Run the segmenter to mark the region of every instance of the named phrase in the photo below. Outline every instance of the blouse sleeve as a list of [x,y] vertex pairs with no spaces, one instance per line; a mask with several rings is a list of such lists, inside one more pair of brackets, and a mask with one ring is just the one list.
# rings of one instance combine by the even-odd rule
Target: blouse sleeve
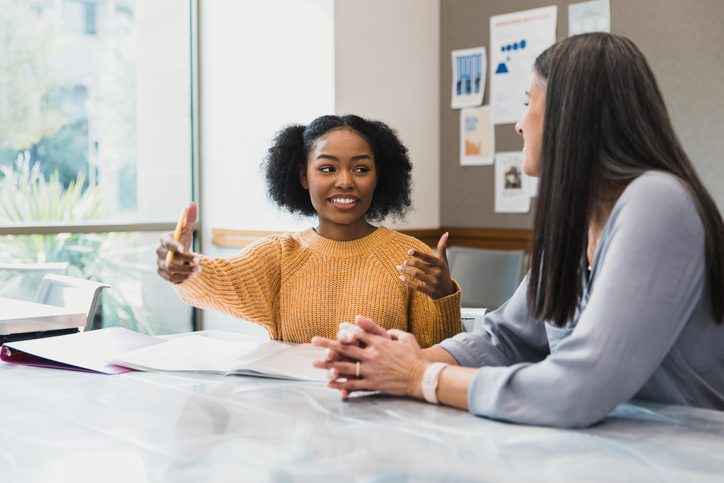
[[521,423],[569,427],[587,426],[605,417],[616,405],[633,397],[652,375],[670,350],[702,296],[709,296],[704,288],[706,278],[704,230],[697,211],[686,190],[672,177],[664,175],[644,175],[632,183],[617,202],[602,235],[593,266],[589,299],[571,335],[561,341],[554,353],[538,363],[512,360],[512,365],[481,368],[472,380],[468,393],[469,410],[474,414]]
[[193,277],[174,287],[184,302],[205,309],[214,309],[232,316],[259,324],[265,328],[272,339],[278,338],[277,322],[279,317],[278,296],[280,288],[280,276],[281,244],[275,237],[270,237],[250,246],[237,256],[229,259],[200,257],[201,271]]
[[545,358],[549,351],[544,324],[531,318],[527,308],[527,294],[528,276],[526,276],[512,297],[498,309],[490,313],[486,314],[482,328],[472,332],[465,332],[441,342],[440,346],[450,353],[461,366],[471,367],[494,366],[507,366],[521,362],[536,362]]

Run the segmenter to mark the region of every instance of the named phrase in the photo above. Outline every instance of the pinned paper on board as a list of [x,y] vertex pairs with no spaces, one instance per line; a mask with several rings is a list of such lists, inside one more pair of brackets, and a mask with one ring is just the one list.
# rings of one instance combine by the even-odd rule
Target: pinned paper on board
[[491,113],[489,106],[483,106],[475,108],[469,108],[461,109],[460,114],[460,166],[492,165],[494,153],[494,127],[492,122]]
[[556,41],[557,7],[551,6],[531,10],[490,17],[490,51],[491,75],[490,104],[493,110],[493,120],[495,124],[516,123],[523,114],[524,94],[530,78],[536,57]]
[[523,173],[523,152],[501,152],[495,154],[495,212],[502,213],[527,213],[530,209],[529,177]]
[[478,106],[482,104],[485,86],[486,66],[486,52],[484,47],[452,51],[452,80],[451,103],[451,108],[457,108]]
[[585,2],[568,5],[569,31],[569,36],[590,32],[610,32],[610,0],[593,0]]

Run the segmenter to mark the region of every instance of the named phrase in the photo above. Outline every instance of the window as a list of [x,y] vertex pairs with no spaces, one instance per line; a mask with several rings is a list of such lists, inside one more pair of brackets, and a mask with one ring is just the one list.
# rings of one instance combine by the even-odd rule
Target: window
[[94,35],[97,33],[96,26],[96,4],[92,2],[86,2],[83,4],[84,10],[84,32],[89,35]]
[[0,126],[0,264],[69,262],[68,275],[98,279],[113,286],[103,294],[101,311],[103,326],[122,325],[152,333],[173,332],[191,329],[191,311],[177,299],[172,287],[155,275],[155,249],[161,234],[172,229],[180,211],[192,197],[193,150],[192,105],[192,1],[186,0],[4,0],[0,28]]

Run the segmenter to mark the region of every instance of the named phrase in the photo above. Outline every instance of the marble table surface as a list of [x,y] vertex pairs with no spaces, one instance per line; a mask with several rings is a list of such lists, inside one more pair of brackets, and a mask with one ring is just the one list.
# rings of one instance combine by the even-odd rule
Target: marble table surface
[[407,399],[372,394],[343,401],[338,394],[320,384],[231,376],[132,372],[114,376],[0,364],[0,482],[103,482],[346,481],[384,482],[395,481],[534,481],[538,482],[587,481],[724,481],[724,412],[637,403],[622,404],[602,423],[582,431],[516,425],[475,417],[463,411]]

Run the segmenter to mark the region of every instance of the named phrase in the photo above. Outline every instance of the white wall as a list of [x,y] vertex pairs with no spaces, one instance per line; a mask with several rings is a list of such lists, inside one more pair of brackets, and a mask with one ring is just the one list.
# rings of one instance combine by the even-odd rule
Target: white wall
[[[334,112],[334,0],[215,0],[199,2],[199,72],[201,195],[200,212],[203,228],[203,253],[212,256],[228,256],[236,252],[215,247],[210,242],[212,228],[276,230],[295,230],[310,226],[309,219],[298,219],[281,212],[267,200],[260,166],[274,133],[288,123],[306,123],[321,114]],[[241,326],[238,321],[212,311],[205,311],[204,327],[237,331]],[[255,326],[249,332],[265,333]]]
[[[265,0],[215,0],[200,3],[200,155],[202,183],[200,211],[203,223],[203,253],[212,256],[231,256],[237,251],[211,246],[211,228],[275,230],[297,230],[311,226],[312,220],[294,218],[279,211],[267,201],[259,167],[274,133],[283,125],[293,122],[305,123],[324,113],[354,113],[384,121],[397,130],[410,150],[413,163],[413,208],[403,226],[419,228],[439,227],[439,129],[438,100],[439,0]],[[207,310],[204,315],[204,328],[263,333],[260,328],[243,326],[239,321]]]
[[352,113],[381,120],[397,130],[410,152],[413,165],[413,208],[401,226],[412,228],[436,228],[440,226],[439,123],[439,48],[440,0],[336,0],[335,5],[335,109],[338,114]]
[[333,0],[215,0],[211,2],[200,2],[200,145],[204,238],[209,241],[211,228],[264,229],[296,229],[309,223],[283,214],[267,201],[260,166],[274,133],[286,124],[305,123],[323,113],[332,112],[334,107],[333,54]]

